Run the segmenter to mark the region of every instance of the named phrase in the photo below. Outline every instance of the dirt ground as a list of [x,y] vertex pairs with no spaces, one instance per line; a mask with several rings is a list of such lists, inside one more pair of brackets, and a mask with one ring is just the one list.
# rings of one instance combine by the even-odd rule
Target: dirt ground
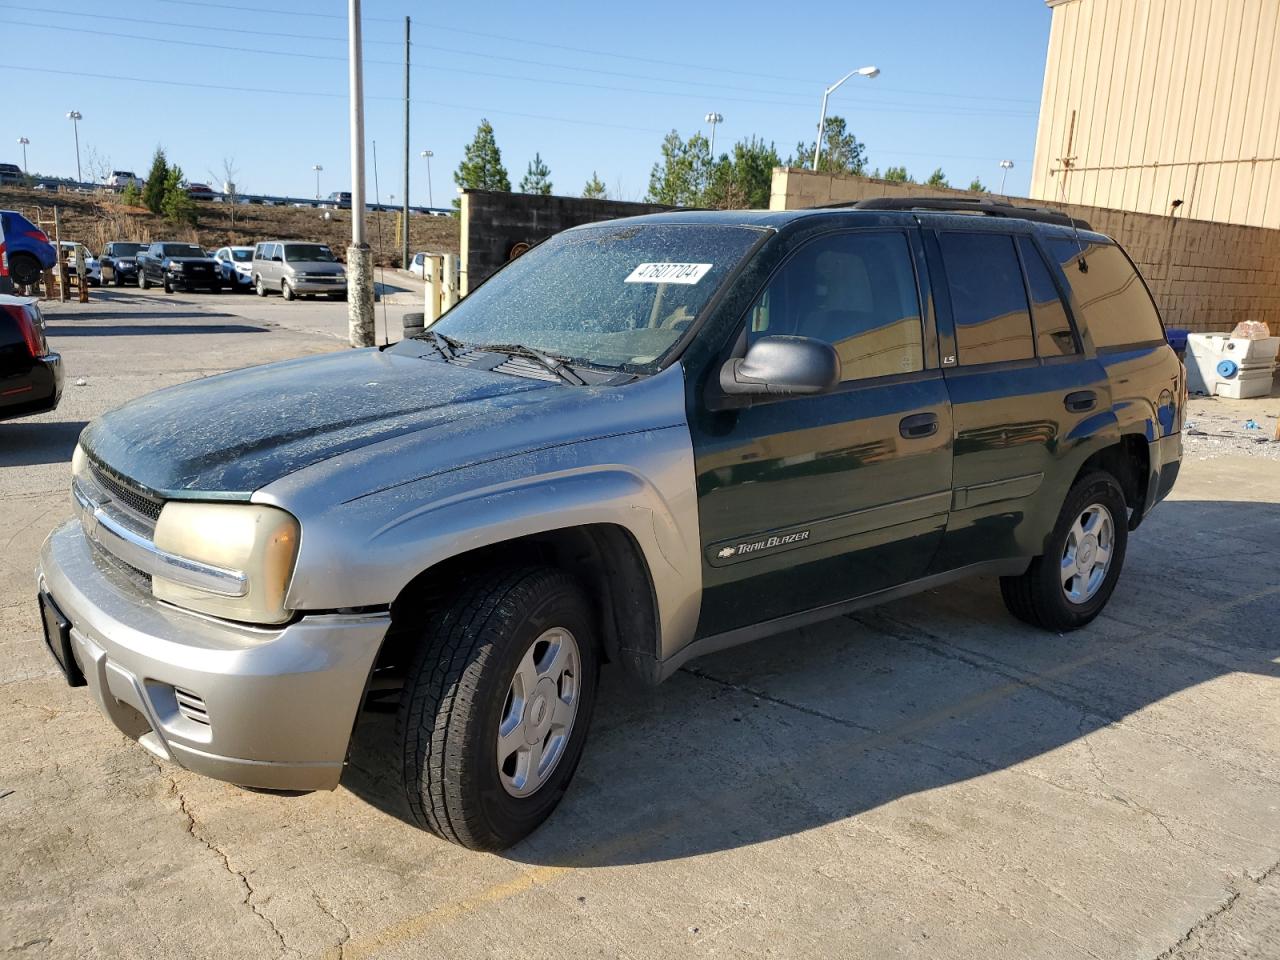
[[[198,201],[199,224],[197,228],[175,227],[142,208],[125,207],[115,195],[50,194],[13,187],[0,187],[0,207],[18,210],[34,222],[41,218],[52,222],[52,205],[58,205],[63,239],[82,242],[98,254],[106,243],[115,240],[148,241],[166,239],[195,242],[211,250],[227,244],[248,245],[267,239],[291,239],[317,241],[328,245],[343,257],[351,235],[351,213],[347,210],[323,210],[284,206],[238,205]],[[410,246],[413,251],[458,253],[459,223],[457,217],[410,214]],[[368,213],[367,231],[376,262],[394,266],[399,260],[398,214]]]

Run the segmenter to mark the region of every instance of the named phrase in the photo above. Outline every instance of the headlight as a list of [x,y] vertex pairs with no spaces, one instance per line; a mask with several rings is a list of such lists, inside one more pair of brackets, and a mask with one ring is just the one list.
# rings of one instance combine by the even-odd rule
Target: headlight
[[182,272],[184,268],[184,264],[176,262],[170,262],[168,265],[168,269],[172,272]]
[[238,263],[235,266],[235,271],[244,275],[249,275],[251,272],[251,265]]
[[279,623],[289,619],[290,613],[285,607],[285,596],[293,571],[300,539],[300,527],[293,515],[274,507],[254,504],[171,501],[165,504],[155,527],[154,542],[157,548],[177,556],[244,575],[246,588],[242,596],[226,596],[153,576],[153,596],[198,612],[253,623]]

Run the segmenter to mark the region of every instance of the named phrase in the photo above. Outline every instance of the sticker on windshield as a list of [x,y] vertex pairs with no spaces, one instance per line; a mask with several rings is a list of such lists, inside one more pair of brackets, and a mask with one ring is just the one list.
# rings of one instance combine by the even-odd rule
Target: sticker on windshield
[[692,285],[698,283],[714,265],[709,263],[690,263],[654,262],[639,264],[625,279],[625,283],[668,283]]

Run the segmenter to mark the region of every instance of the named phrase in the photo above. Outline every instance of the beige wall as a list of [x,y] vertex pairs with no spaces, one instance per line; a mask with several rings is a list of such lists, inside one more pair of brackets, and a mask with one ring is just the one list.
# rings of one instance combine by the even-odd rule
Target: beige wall
[[1032,197],[1161,214],[1169,213],[1173,200],[1183,200],[1179,214],[1190,218],[1280,228],[1280,0],[1045,0],[1053,10],[1030,192]]
[[[1153,293],[1167,326],[1198,331],[1228,331],[1239,321],[1249,319],[1268,321],[1273,332],[1280,332],[1280,230],[1218,223],[1079,205],[1035,201],[1039,204],[1065,210],[1120,242],[1139,267]],[[921,186],[857,177],[840,177],[787,168],[774,169],[770,210],[798,209],[883,196],[977,196],[966,191],[932,189]]]

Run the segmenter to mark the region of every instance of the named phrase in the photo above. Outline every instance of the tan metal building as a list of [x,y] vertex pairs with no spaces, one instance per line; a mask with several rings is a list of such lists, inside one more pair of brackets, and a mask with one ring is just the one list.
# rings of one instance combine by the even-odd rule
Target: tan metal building
[[1033,198],[1280,229],[1280,0],[1047,0],[1052,17],[1031,187]]

